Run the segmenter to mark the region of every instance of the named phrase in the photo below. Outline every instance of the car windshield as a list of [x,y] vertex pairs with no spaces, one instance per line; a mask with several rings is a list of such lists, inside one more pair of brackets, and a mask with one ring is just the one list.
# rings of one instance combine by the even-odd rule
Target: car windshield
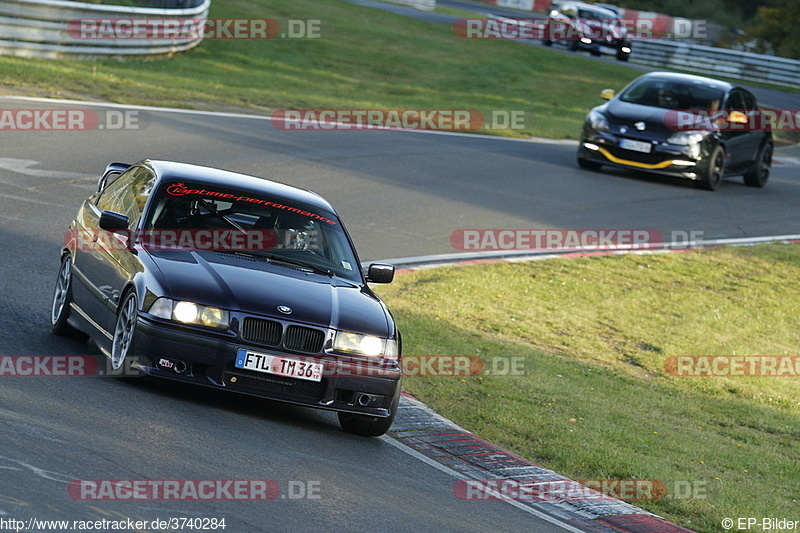
[[338,276],[360,283],[359,265],[339,220],[334,214],[311,206],[285,199],[256,195],[249,192],[186,182],[163,184],[152,204],[139,239],[145,247],[150,246],[160,250],[189,248],[247,255],[294,268]]
[[668,109],[693,110],[718,110],[724,94],[722,90],[701,81],[695,82],[678,81],[659,78],[650,79],[641,79],[630,86],[620,94],[619,99],[623,101],[643,105]]

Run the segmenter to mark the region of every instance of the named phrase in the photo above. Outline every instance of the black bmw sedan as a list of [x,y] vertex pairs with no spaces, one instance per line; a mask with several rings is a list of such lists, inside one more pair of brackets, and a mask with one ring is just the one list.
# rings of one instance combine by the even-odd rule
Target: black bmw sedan
[[373,437],[387,432],[395,416],[401,394],[400,336],[390,312],[367,284],[392,282],[395,267],[373,263],[364,273],[346,229],[330,203],[314,193],[256,177],[206,167],[163,161],[145,160],[133,165],[112,163],[100,179],[97,192],[84,201],[67,231],[52,303],[51,326],[56,334],[86,333],[109,359],[110,370],[121,376],[143,374],[337,412],[344,430]]
[[595,170],[606,164],[693,180],[700,188],[716,191],[725,176],[742,175],[747,186],[764,187],[769,179],[773,150],[772,133],[768,126],[764,127],[756,117],[759,113],[756,98],[748,91],[725,82],[693,75],[659,72],[642,75],[616,95],[610,88],[600,94],[608,102],[592,109],[586,117],[580,139],[577,160],[581,167]]

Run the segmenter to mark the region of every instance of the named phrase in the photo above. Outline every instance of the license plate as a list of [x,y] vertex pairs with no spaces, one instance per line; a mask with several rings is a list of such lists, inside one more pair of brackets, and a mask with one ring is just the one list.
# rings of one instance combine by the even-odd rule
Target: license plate
[[624,149],[640,152],[646,153],[650,153],[652,148],[651,143],[632,140],[630,139],[622,139],[620,142],[620,147]]
[[287,377],[321,382],[323,367],[322,363],[297,359],[289,357],[272,355],[255,352],[239,348],[235,362],[235,368],[245,369]]

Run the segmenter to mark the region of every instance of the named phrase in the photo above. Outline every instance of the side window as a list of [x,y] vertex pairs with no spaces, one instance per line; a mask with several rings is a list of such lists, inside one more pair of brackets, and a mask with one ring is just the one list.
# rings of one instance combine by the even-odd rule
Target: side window
[[755,110],[757,106],[755,97],[751,93],[742,91],[742,93],[746,110],[751,111]]
[[106,210],[115,212],[125,215],[129,218],[131,228],[137,224],[140,218],[146,202],[152,190],[156,177],[147,169],[143,167],[134,167],[121,175],[104,189],[96,205],[102,211]]
[[747,109],[743,93],[738,90],[733,90],[730,94],[726,107],[726,109],[730,110],[743,111],[747,110]]

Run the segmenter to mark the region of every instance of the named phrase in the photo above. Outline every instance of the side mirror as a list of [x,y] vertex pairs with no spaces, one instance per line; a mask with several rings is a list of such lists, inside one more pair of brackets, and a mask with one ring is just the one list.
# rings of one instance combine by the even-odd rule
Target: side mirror
[[102,211],[99,221],[99,228],[112,232],[116,232],[128,230],[129,218],[124,215],[110,211]]
[[613,99],[615,95],[615,91],[612,89],[605,89],[600,92],[600,97],[605,100],[609,100]]
[[102,191],[106,186],[117,178],[125,171],[129,169],[132,165],[116,162],[115,162],[108,165],[98,182],[98,192]]
[[369,265],[366,279],[368,282],[377,283],[391,283],[393,280],[395,272],[395,268],[393,265],[381,264],[375,264]]
[[749,118],[745,113],[738,111],[731,111],[727,118],[730,123],[743,124],[748,124]]

